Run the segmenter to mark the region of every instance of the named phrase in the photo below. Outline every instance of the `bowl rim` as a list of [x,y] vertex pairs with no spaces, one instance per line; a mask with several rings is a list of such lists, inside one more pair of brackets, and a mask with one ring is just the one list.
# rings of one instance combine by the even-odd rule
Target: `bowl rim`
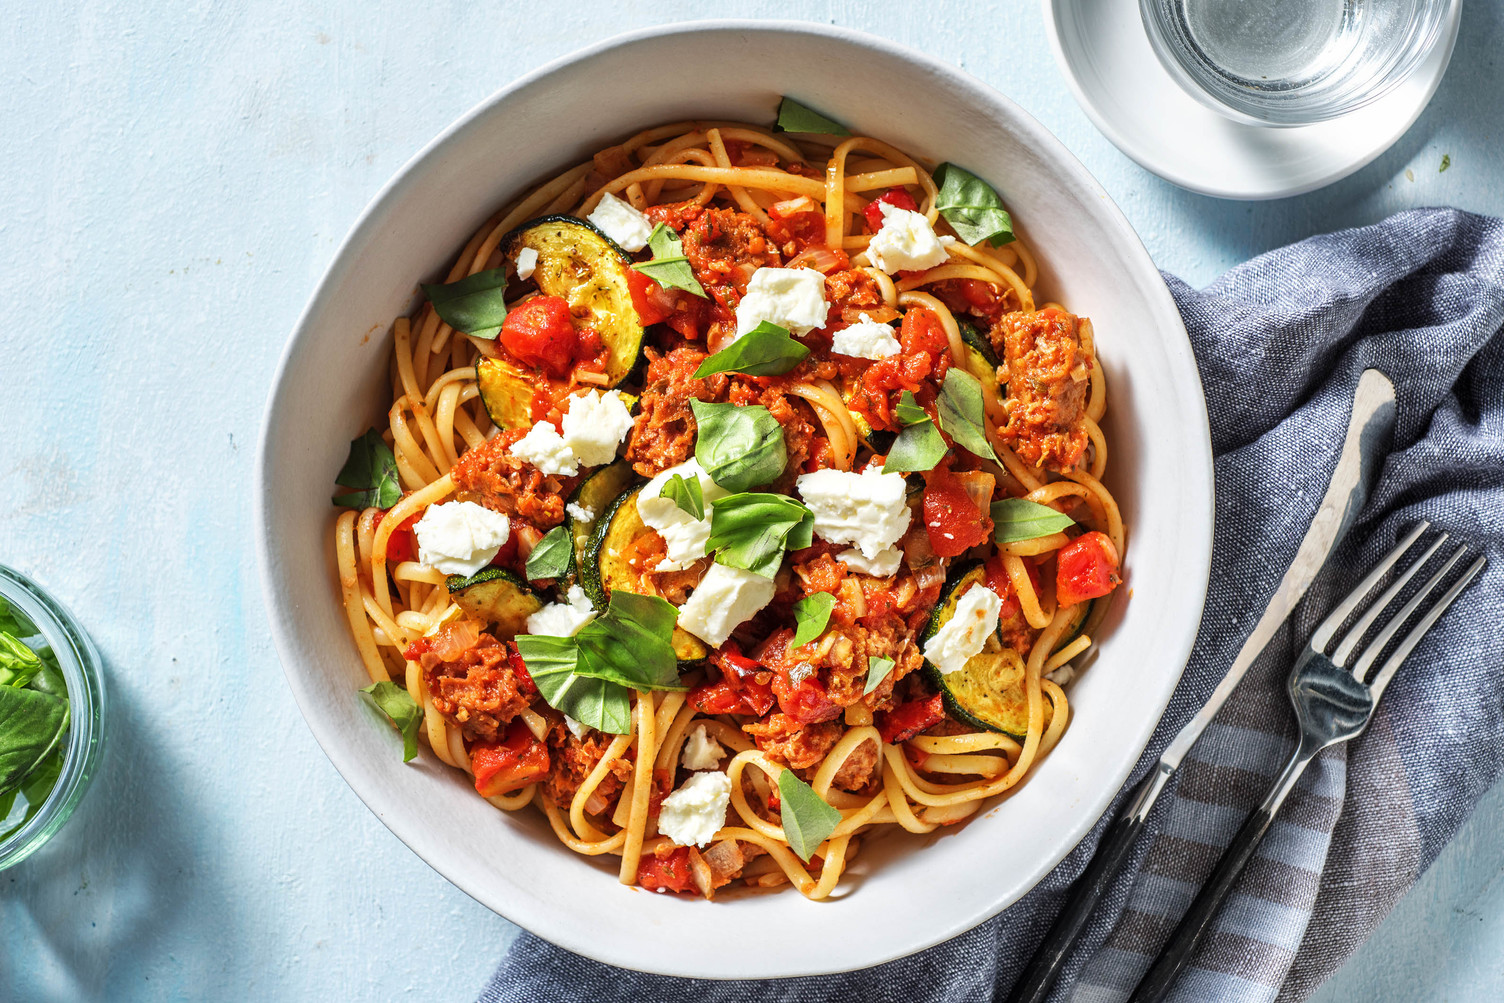
[[[621,954],[606,941],[588,938],[580,928],[531,914],[466,882],[464,873],[452,873],[447,861],[431,859],[418,848],[426,823],[417,818],[380,810],[359,775],[353,754],[314,708],[320,701],[300,670],[299,648],[283,614],[297,603],[276,588],[277,556],[268,519],[270,447],[282,417],[277,406],[287,375],[295,366],[319,303],[352,272],[351,248],[366,241],[381,224],[384,213],[413,187],[419,168],[516,92],[612,49],[653,39],[716,32],[814,36],[879,52],[976,94],[983,103],[1008,109],[1014,132],[1040,149],[1099,207],[1098,220],[1135,263],[1129,280],[1140,289],[1154,314],[1165,318],[1169,360],[1177,378],[1196,389],[1189,436],[1199,446],[1186,473],[1187,485],[1204,499],[1189,530],[1196,610],[1204,607],[1211,565],[1214,472],[1205,399],[1189,339],[1169,289],[1141,241],[1111,197],[1068,149],[1030,114],[991,85],[957,67],[901,43],[842,26],[786,19],[717,18],[669,23],[621,33],[552,60],[502,86],[470,108],[409,158],[368,202],[338,246],[295,323],[273,375],[258,439],[252,502],[259,575],[274,646],[300,713],[333,766],[372,813],[420,858],[467,895],[526,931],[583,956],[622,968],[695,978],[720,979],[750,977],[703,970],[681,971],[644,967],[658,960]],[[1004,895],[984,909],[935,925],[931,932],[900,949],[853,964],[834,957],[825,965],[768,969],[759,978],[797,977],[850,971],[908,956],[965,933],[1011,906],[1055,869],[1096,823],[1120,791],[1167,709],[1199,630],[1200,613],[1183,623],[1165,648],[1175,653],[1181,670],[1160,676],[1156,715],[1144,718],[1118,761],[1106,771],[1102,791],[1076,814],[1074,824],[1060,834],[1055,848],[1012,898]]]

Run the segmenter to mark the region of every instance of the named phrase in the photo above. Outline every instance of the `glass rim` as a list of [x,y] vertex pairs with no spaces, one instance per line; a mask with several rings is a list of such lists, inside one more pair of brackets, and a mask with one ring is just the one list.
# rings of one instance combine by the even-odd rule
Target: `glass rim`
[[102,755],[105,735],[104,716],[106,701],[99,653],[91,639],[63,605],[27,576],[0,563],[0,595],[27,617],[52,647],[65,681],[69,702],[69,730],[67,750],[59,777],[38,811],[25,825],[0,841],[0,871],[17,863],[41,847],[67,822],[90,784]]

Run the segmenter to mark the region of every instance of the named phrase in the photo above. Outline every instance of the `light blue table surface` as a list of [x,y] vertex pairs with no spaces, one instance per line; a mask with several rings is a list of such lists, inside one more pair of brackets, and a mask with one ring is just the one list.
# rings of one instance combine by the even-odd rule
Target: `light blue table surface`
[[[70,827],[41,853],[0,877],[0,1000],[474,998],[516,929],[448,884],[385,830],[338,777],[299,717],[268,639],[252,547],[250,495],[257,428],[276,360],[305,299],[359,210],[403,162],[455,117],[521,72],[622,30],[705,14],[707,6],[670,0],[552,5],[251,0],[158,4],[137,0],[32,5],[3,19],[0,49],[0,290],[8,320],[0,328],[0,560],[34,575],[78,613],[105,655],[111,701],[107,761]],[[1399,208],[1440,203],[1504,214],[1504,13],[1487,0],[1469,2],[1452,68],[1432,106],[1398,144],[1359,174],[1315,194],[1267,204],[1226,203],[1186,193],[1146,173],[1109,145],[1072,101],[1046,46],[1038,5],[1020,0],[932,4],[768,0],[715,4],[715,13],[809,18],[869,30],[954,62],[1006,92],[1055,132],[1117,199],[1159,265],[1200,285],[1243,258],[1316,232],[1375,221]],[[1434,867],[1318,999],[1493,1000],[1504,990],[1504,793],[1495,790]]]

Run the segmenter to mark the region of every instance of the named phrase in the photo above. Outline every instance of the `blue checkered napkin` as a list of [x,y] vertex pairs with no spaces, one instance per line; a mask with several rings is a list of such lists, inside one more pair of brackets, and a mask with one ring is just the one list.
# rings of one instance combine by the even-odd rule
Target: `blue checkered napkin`
[[[1333,443],[1340,442],[1359,374],[1373,366],[1392,376],[1400,398],[1395,447],[1367,509],[1321,578],[1186,760],[1173,791],[1160,800],[1135,855],[1070,959],[1052,999],[1107,1003],[1125,999],[1249,810],[1259,801],[1293,745],[1293,721],[1282,686],[1295,652],[1326,609],[1415,520],[1426,517],[1487,549],[1491,566],[1409,659],[1362,738],[1321,755],[1299,784],[1176,991],[1175,999],[1256,1003],[1301,1000],[1343,963],[1436,856],[1498,773],[1504,754],[1504,640],[1496,628],[1504,594],[1504,222],[1447,209],[1407,211],[1374,226],[1316,237],[1249,261],[1200,293],[1169,277],[1196,352],[1208,400],[1216,465],[1216,526],[1210,594],[1202,631],[1178,691],[1131,780],[1137,782],[1173,734],[1205,701],[1290,563],[1329,479]],[[1105,829],[1106,820],[1035,890],[999,917],[931,951],[861,972],[796,980],[714,983],[642,975],[600,965],[523,933],[482,995],[482,1001],[869,1001],[980,1000],[1007,993]]]

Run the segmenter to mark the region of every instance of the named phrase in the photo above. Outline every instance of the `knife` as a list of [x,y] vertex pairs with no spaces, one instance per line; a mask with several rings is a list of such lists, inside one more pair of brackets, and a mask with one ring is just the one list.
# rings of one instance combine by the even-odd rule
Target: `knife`
[[1263,614],[1205,705],[1177,734],[1104,837],[1084,872],[1072,887],[1066,903],[1012,991],[1008,1003],[1042,1003],[1095,908],[1123,867],[1152,807],[1186,755],[1307,590],[1315,576],[1356,519],[1363,506],[1389,448],[1397,412],[1394,387],[1388,376],[1375,369],[1368,369],[1360,376],[1344,440],[1330,483],[1296,555]]

